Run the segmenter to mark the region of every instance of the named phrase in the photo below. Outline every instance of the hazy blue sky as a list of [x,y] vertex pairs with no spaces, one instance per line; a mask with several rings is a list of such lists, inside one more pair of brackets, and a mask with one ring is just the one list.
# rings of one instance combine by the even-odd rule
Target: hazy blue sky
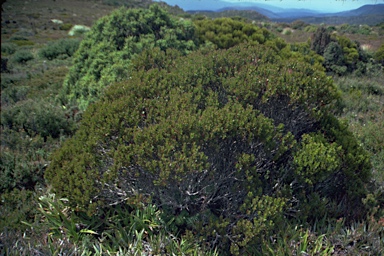
[[[221,0],[221,2],[234,2],[241,3],[248,2],[271,5],[284,8],[300,8],[316,10],[330,12],[336,12],[349,10],[358,8],[364,5],[369,4],[384,4],[384,0]],[[197,10],[205,8],[210,5],[214,10],[216,6],[220,8],[221,4],[219,0],[160,0],[172,5],[178,4],[177,5],[185,10]]]

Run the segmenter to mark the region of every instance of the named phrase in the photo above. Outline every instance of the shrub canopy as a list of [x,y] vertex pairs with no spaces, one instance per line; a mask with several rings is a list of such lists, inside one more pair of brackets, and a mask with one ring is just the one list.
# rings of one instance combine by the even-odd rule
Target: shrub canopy
[[81,109],[85,109],[89,104],[97,99],[105,87],[114,82],[123,80],[129,76],[129,72],[130,60],[144,49],[150,49],[154,47],[158,47],[163,50],[170,48],[175,48],[184,53],[197,49],[193,39],[194,37],[194,27],[191,21],[174,19],[165,11],[157,5],[151,5],[149,9],[133,9],[121,8],[106,16],[98,20],[82,41],[78,51],[74,58],[73,64],[64,83],[64,93],[69,101],[74,101],[79,105]]
[[260,45],[240,45],[226,50],[202,51],[183,56],[175,50],[162,51],[158,48],[142,52],[132,63],[132,72],[128,80],[111,85],[100,100],[87,108],[80,128],[74,137],[66,141],[61,149],[54,154],[50,165],[46,172],[46,178],[60,196],[69,198],[73,205],[90,212],[98,208],[125,202],[151,201],[171,215],[176,216],[178,226],[182,232],[191,230],[212,247],[217,246],[224,251],[239,254],[250,251],[261,232],[271,232],[284,215],[310,221],[325,215],[332,217],[361,215],[361,199],[365,194],[364,184],[369,180],[370,166],[368,157],[358,145],[350,132],[332,116],[331,111],[338,98],[338,93],[332,81],[323,71],[293,57],[281,58],[276,49]]

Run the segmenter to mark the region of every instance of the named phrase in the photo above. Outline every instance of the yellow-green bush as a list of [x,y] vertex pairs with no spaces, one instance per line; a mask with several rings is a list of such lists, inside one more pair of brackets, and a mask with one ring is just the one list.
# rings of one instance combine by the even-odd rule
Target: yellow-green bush
[[130,73],[129,68],[131,60],[138,54],[145,49],[150,49],[156,46],[164,50],[170,48],[174,48],[178,49],[184,53],[197,49],[194,39],[194,27],[191,21],[185,20],[180,20],[172,17],[157,5],[153,5],[147,9],[134,9],[120,8],[109,15],[98,20],[82,41],[78,51],[74,57],[73,64],[64,83],[64,92],[68,102],[75,101],[79,105],[81,109],[85,109],[90,103],[98,99],[104,88],[115,82],[128,78]]

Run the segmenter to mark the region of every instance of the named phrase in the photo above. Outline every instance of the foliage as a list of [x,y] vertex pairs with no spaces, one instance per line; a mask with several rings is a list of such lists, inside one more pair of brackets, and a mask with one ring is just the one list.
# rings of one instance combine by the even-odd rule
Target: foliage
[[336,34],[331,36],[330,30],[320,26],[317,31],[311,36],[311,49],[324,57],[324,66],[329,73],[339,75],[343,75],[354,72],[356,74],[363,75],[375,65],[371,59],[370,55],[360,47],[360,43],[356,41],[352,41],[347,37],[343,35],[338,35]]
[[288,255],[323,255],[321,256],[331,255],[334,251],[334,247],[330,241],[326,234],[318,235],[308,229],[299,228],[296,226],[293,228],[289,226],[286,233],[280,235],[276,235],[269,240],[264,240],[262,246],[262,253],[257,253],[257,255],[275,255],[279,256]]
[[370,26],[363,24],[364,25],[350,24],[343,24],[339,27],[339,31],[344,34],[346,33],[355,34],[367,35],[371,34],[372,29]]
[[34,56],[31,51],[21,49],[23,50],[19,50],[13,54],[11,60],[19,64],[24,64],[29,61],[34,59]]
[[[318,69],[320,70],[324,70],[323,68],[323,64],[324,60],[321,56],[315,53],[314,51],[310,50],[310,44],[311,43],[308,42],[304,43],[297,43],[291,44],[284,48],[281,54],[283,54],[283,51],[287,56],[291,56],[301,61],[303,61],[312,65]],[[290,52],[287,53],[286,49],[290,49]]]
[[142,205],[138,208],[133,209],[128,206],[120,205],[113,208],[106,209],[98,215],[88,216],[68,208],[68,199],[57,199],[54,194],[48,194],[39,197],[38,202],[39,219],[32,223],[23,222],[31,228],[23,234],[25,239],[15,238],[19,241],[3,240],[6,253],[12,252],[21,255],[27,255],[33,252],[45,255],[56,255],[60,254],[71,255],[139,255],[145,254],[152,255],[210,255],[217,255],[216,251],[210,251],[200,247],[192,241],[184,238],[179,239],[168,230],[168,224],[163,221],[161,211],[151,205]]
[[293,31],[291,28],[284,28],[282,32],[280,32],[284,35],[291,35]]
[[11,43],[2,43],[1,46],[1,51],[2,55],[11,55],[15,53],[17,49],[17,46],[15,44]]
[[313,50],[318,54],[322,56],[327,46],[331,41],[331,37],[329,32],[327,31],[325,27],[321,26],[316,31],[312,36],[311,39],[311,50]]
[[[127,201],[132,205],[145,201],[156,203],[169,216],[175,215],[177,229],[188,237],[194,232],[196,239],[212,248],[218,247],[221,253],[230,251],[235,254],[242,254],[257,249],[261,236],[272,233],[285,214],[289,214],[305,221],[311,221],[325,214],[330,218],[344,215],[350,218],[362,216],[364,212],[361,200],[367,193],[364,186],[370,179],[370,166],[367,155],[359,146],[350,132],[330,114],[338,97],[338,93],[331,80],[320,70],[293,55],[283,58],[278,55],[278,49],[261,46],[241,45],[226,50],[204,51],[173,59],[174,52],[148,51],[139,56],[137,64],[156,62],[152,65],[134,65],[129,80],[109,86],[102,99],[88,107],[80,128],[73,138],[66,141],[61,149],[54,154],[45,176],[59,196],[67,197],[75,208],[96,214],[100,209]],[[317,160],[325,162],[321,165],[316,164]]]
[[304,30],[305,32],[309,32],[312,33],[316,32],[317,28],[317,26],[315,25],[309,25],[305,27]]
[[45,183],[43,176],[46,166],[49,164],[48,159],[49,153],[61,143],[59,141],[72,134],[76,128],[75,122],[79,119],[78,115],[73,116],[69,109],[65,111],[61,106],[57,106],[53,96],[57,91],[60,86],[67,71],[67,68],[51,68],[49,72],[24,79],[12,74],[2,74],[1,102],[2,106],[1,113],[1,120],[0,135],[1,149],[0,166],[1,170],[0,175],[2,182],[0,186],[0,193],[6,193],[11,191],[16,188],[22,190],[27,190],[32,191],[39,188],[44,187]]
[[383,73],[380,69],[377,73],[370,73],[370,77],[358,77],[350,75],[345,77],[339,78],[335,80],[338,87],[342,92],[343,103],[341,106],[341,117],[346,120],[348,120],[351,129],[363,147],[370,152],[373,166],[373,172],[378,184],[382,183],[384,178],[382,171],[384,166],[383,156],[384,152],[384,142],[382,138],[384,138],[383,128],[384,118],[382,114],[384,110],[381,103],[384,99],[384,88],[382,83],[383,77]]
[[37,212],[37,206],[35,203],[35,193],[30,190],[22,190],[14,189],[9,192],[5,193],[1,193],[0,210],[0,233],[5,233],[14,231],[18,230],[19,231],[25,230],[25,225],[21,222],[34,222],[34,219]]
[[[209,204],[209,209],[195,214],[187,210],[171,210],[178,207],[161,206],[156,207],[146,202],[156,202],[153,197],[133,196],[123,202],[98,208],[97,214],[89,216],[69,202],[52,195],[42,197],[38,202],[39,195],[46,190],[43,175],[52,149],[57,147],[72,133],[81,117],[81,111],[74,105],[68,105],[67,96],[61,89],[62,82],[72,58],[65,55],[43,63],[38,57],[23,63],[13,62],[12,55],[18,50],[27,50],[34,54],[47,46],[39,44],[48,36],[50,41],[65,32],[59,31],[40,30],[35,38],[32,30],[22,29],[23,23],[18,21],[17,29],[4,29],[2,44],[2,61],[8,59],[7,67],[1,75],[1,112],[7,114],[21,108],[30,109],[27,104],[38,106],[40,101],[50,105],[47,111],[52,111],[71,123],[71,132],[61,134],[56,138],[42,136],[33,132],[28,135],[22,126],[11,128],[2,125],[0,132],[1,145],[0,196],[0,255],[138,255],[147,254],[190,255],[212,255],[208,247],[220,247],[220,256],[230,252],[248,255],[282,255],[315,254],[382,255],[384,246],[383,232],[384,178],[383,123],[383,71],[380,65],[380,50],[375,55],[351,39],[368,39],[373,48],[384,30],[378,26],[373,28],[369,37],[345,34],[351,40],[346,45],[357,50],[359,56],[357,61],[347,65],[344,60],[344,52],[338,41],[339,27],[328,27],[327,31],[335,31],[328,46],[333,43],[341,50],[340,61],[331,54],[325,67],[329,71],[343,76],[334,78],[343,100],[336,105],[341,120],[348,124],[359,143],[349,143],[355,139],[333,119],[333,128],[324,128],[327,118],[318,123],[307,125],[317,129],[306,131],[304,126],[295,126],[296,118],[279,133],[284,134],[289,130],[302,129],[287,144],[295,144],[286,152],[290,173],[295,177],[270,178],[275,171],[261,173],[265,179],[255,178],[249,184],[258,186],[258,179],[267,184],[261,188],[262,192],[247,196],[240,211],[232,218],[218,216],[215,205]],[[289,44],[277,38],[263,42],[272,48],[270,58],[278,62],[290,57],[290,62],[282,62],[282,66],[286,65],[288,74],[295,74],[297,68],[305,70],[306,64],[295,66],[302,61],[321,72],[323,57],[310,50],[310,42]],[[133,80],[138,81],[135,74],[141,70],[161,69],[174,73],[174,65],[186,65],[186,69],[193,65],[179,59],[183,52],[166,49],[166,56],[158,48],[153,48],[144,54],[133,57],[126,78],[133,72]],[[352,161],[361,163],[361,171],[358,175],[364,176],[366,164],[358,158],[364,154],[359,147],[368,150],[372,166],[372,179],[369,184],[355,176],[353,170],[359,169]],[[269,117],[287,119],[295,115],[282,111],[290,102],[279,104],[275,101],[261,109],[264,115],[270,107]],[[241,154],[236,165],[240,168],[253,170],[251,154]],[[283,31],[284,27],[301,26],[297,24],[280,24],[262,23],[257,26]],[[102,2],[92,15],[82,15],[80,10],[76,11],[80,19],[86,16],[88,25],[102,8]],[[143,1],[110,0],[128,6],[149,4]],[[38,23],[39,16],[44,16],[45,9],[28,16],[35,27]],[[209,55],[216,46],[208,40],[201,56]],[[102,153],[118,152],[111,145],[120,145],[115,136],[105,148],[110,150]],[[260,75],[260,79],[281,76],[272,63],[269,76]],[[204,20],[203,16],[183,14],[180,17]],[[317,25],[307,25],[304,30],[311,33],[316,31]],[[123,194],[126,188],[116,181],[117,193]],[[211,76],[209,72],[203,75],[203,71],[194,73],[200,79]],[[369,214],[367,219],[355,218],[364,214],[361,202]],[[115,198],[122,199],[129,197],[113,197],[113,185],[102,191],[112,190],[110,202]],[[288,40],[297,40],[301,33],[297,31]],[[357,30],[358,26],[344,25],[343,29]],[[331,221],[335,217],[346,216],[347,220]],[[292,81],[302,81],[304,77],[295,76]],[[116,115],[123,123],[127,116]],[[331,171],[338,163],[342,170]],[[176,74],[171,86],[178,85]],[[255,218],[245,216],[253,211]],[[116,94],[110,92],[111,103]],[[123,107],[118,111],[129,115]],[[340,191],[331,189],[334,183]],[[364,196],[365,188],[372,192]],[[331,70],[333,60],[338,64]],[[72,148],[78,148],[84,146],[79,143]],[[184,73],[185,69],[179,68],[177,72]],[[281,121],[274,121],[274,128]],[[244,23],[244,19],[232,18]],[[245,80],[236,84],[248,84]],[[136,112],[145,115],[140,108]],[[337,129],[343,132],[335,136]],[[240,148],[231,145],[230,150]],[[168,12],[178,14],[176,9]],[[85,175],[81,179],[93,178]],[[255,48],[257,52],[266,49]],[[231,76],[234,84],[238,81]],[[237,55],[242,59],[248,56]],[[218,156],[226,155],[227,150]],[[325,153],[329,149],[330,157]],[[73,155],[70,149],[67,154]],[[32,41],[39,43],[34,46]]]
[[295,20],[297,21],[293,21],[291,24],[291,27],[294,29],[300,29],[300,30],[305,28],[310,25],[301,20]]
[[369,220],[369,223],[363,222],[356,222],[352,224],[341,229],[340,232],[332,236],[330,242],[335,245],[335,253],[345,253],[349,255],[379,255],[383,254],[384,250],[384,218],[377,220],[373,218]]
[[[33,190],[36,185],[42,186],[44,183],[43,174],[48,162],[48,156],[51,150],[57,146],[57,140],[62,139],[72,134],[76,128],[75,122],[78,117],[72,115],[51,100],[41,99],[45,97],[52,95],[52,91],[57,90],[56,86],[61,82],[60,76],[63,76],[63,69],[55,69],[53,73],[29,79],[26,86],[23,81],[11,81],[3,86],[1,98],[2,102],[1,121],[1,155],[0,162],[2,183],[0,187],[0,192],[9,191],[15,188]],[[36,90],[39,91],[37,95]]]
[[215,19],[209,19],[195,20],[194,23],[197,27],[196,30],[200,43],[203,44],[207,42],[211,42],[219,48],[223,49],[227,49],[233,46],[237,45],[241,43],[247,42],[251,44],[264,44],[268,40],[274,39],[274,35],[264,28],[260,28],[255,25],[231,18],[217,18]]
[[[37,184],[38,185],[44,184],[43,177],[44,170],[47,165],[47,156],[43,146],[42,145],[42,137],[24,139],[18,138],[14,131],[3,129],[2,132],[2,136],[8,136],[7,140],[2,137],[2,145],[1,149],[2,153],[0,160],[0,168],[1,172],[0,177],[2,181],[0,188],[0,192],[10,191],[16,188],[33,190]],[[25,146],[23,149],[13,148],[15,146],[11,144],[17,142],[19,147]],[[30,150],[26,147],[29,146]]]
[[64,92],[69,102],[76,101],[79,105],[81,109],[85,109],[89,103],[97,99],[105,87],[114,82],[123,80],[129,77],[129,68],[131,59],[143,50],[158,47],[163,50],[170,48],[176,48],[185,54],[197,48],[193,40],[194,36],[194,26],[190,21],[173,18],[166,12],[157,5],[153,5],[148,9],[131,9],[121,8],[115,11],[111,14],[102,18],[95,23],[91,30],[82,41],[79,49],[73,60],[73,64],[64,83]]
[[74,125],[72,120],[66,117],[64,109],[51,103],[52,102],[44,101],[36,102],[28,100],[21,102],[12,108],[7,109],[1,113],[1,125],[15,131],[24,130],[28,136],[33,137],[37,134],[44,138],[45,140],[49,137],[57,138],[61,135],[67,135],[71,133]]
[[375,56],[374,56],[376,61],[380,63],[384,66],[384,44],[382,44],[375,54]]
[[304,180],[305,183],[312,185],[320,182],[331,173],[335,172],[341,168],[340,163],[339,155],[341,152],[341,146],[329,145],[323,136],[311,136],[306,134],[302,136],[301,146],[302,148],[294,157],[294,162],[297,167],[295,169],[297,176]]
[[65,30],[66,31],[70,30],[73,26],[73,24],[69,23],[65,23],[60,25],[60,30]]
[[345,66],[343,50],[339,44],[335,42],[332,42],[328,44],[329,45],[325,48],[324,55],[324,65],[327,70],[332,72],[338,75],[342,75],[346,73],[347,69],[347,67]]
[[75,39],[64,39],[49,43],[43,48],[39,51],[39,55],[43,58],[50,60],[60,57],[61,58],[65,58],[72,57],[77,49],[78,49],[80,42],[79,40]]
[[316,222],[312,228],[305,228],[300,225],[285,224],[284,231],[280,234],[276,234],[272,237],[264,238],[262,246],[262,251],[255,255],[298,255],[300,254],[311,255],[380,255],[383,253],[384,237],[384,219],[382,218],[377,220],[370,217],[362,222],[354,222],[349,225],[345,225],[345,220],[342,218],[330,223],[324,223],[324,218]]
[[337,39],[337,41],[340,46],[343,50],[344,60],[347,65],[351,66],[355,64],[359,58],[358,46],[348,38],[344,36],[338,36]]
[[[48,72],[40,73],[36,75],[27,77],[19,76],[15,76],[11,74],[3,74],[1,81],[1,97],[2,111],[7,111],[6,108],[13,108],[15,103],[29,99],[31,100],[38,101],[44,98],[54,104],[57,91],[59,91],[62,84],[64,78],[68,70],[66,66],[57,68],[51,66]],[[53,65],[50,62],[49,65]],[[41,72],[40,68],[38,71]]]

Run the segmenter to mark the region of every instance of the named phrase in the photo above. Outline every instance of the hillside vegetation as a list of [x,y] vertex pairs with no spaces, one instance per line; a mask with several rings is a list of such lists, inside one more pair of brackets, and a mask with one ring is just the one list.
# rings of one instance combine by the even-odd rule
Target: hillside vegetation
[[[298,21],[288,24],[256,23],[243,18],[222,17],[213,19],[184,13],[178,8],[150,2],[122,1],[87,2],[93,6],[110,8],[111,12],[100,19],[97,12],[89,30],[83,30],[72,36],[66,35],[72,25],[58,24],[43,30],[38,16],[34,16],[35,23],[23,23],[35,31],[31,35],[28,29],[11,30],[14,22],[2,23],[1,116],[1,166],[0,250],[6,255],[296,255],[381,255],[384,247],[383,100],[383,46],[368,49],[341,30],[353,27],[317,26]],[[289,28],[292,33],[311,34],[310,39],[288,43],[278,28]],[[14,6],[6,5],[4,9],[16,14],[17,0]],[[379,27],[366,26],[364,31],[380,31]],[[39,37],[50,38],[51,42],[42,43]],[[84,2],[73,1],[74,5],[83,6]]]

